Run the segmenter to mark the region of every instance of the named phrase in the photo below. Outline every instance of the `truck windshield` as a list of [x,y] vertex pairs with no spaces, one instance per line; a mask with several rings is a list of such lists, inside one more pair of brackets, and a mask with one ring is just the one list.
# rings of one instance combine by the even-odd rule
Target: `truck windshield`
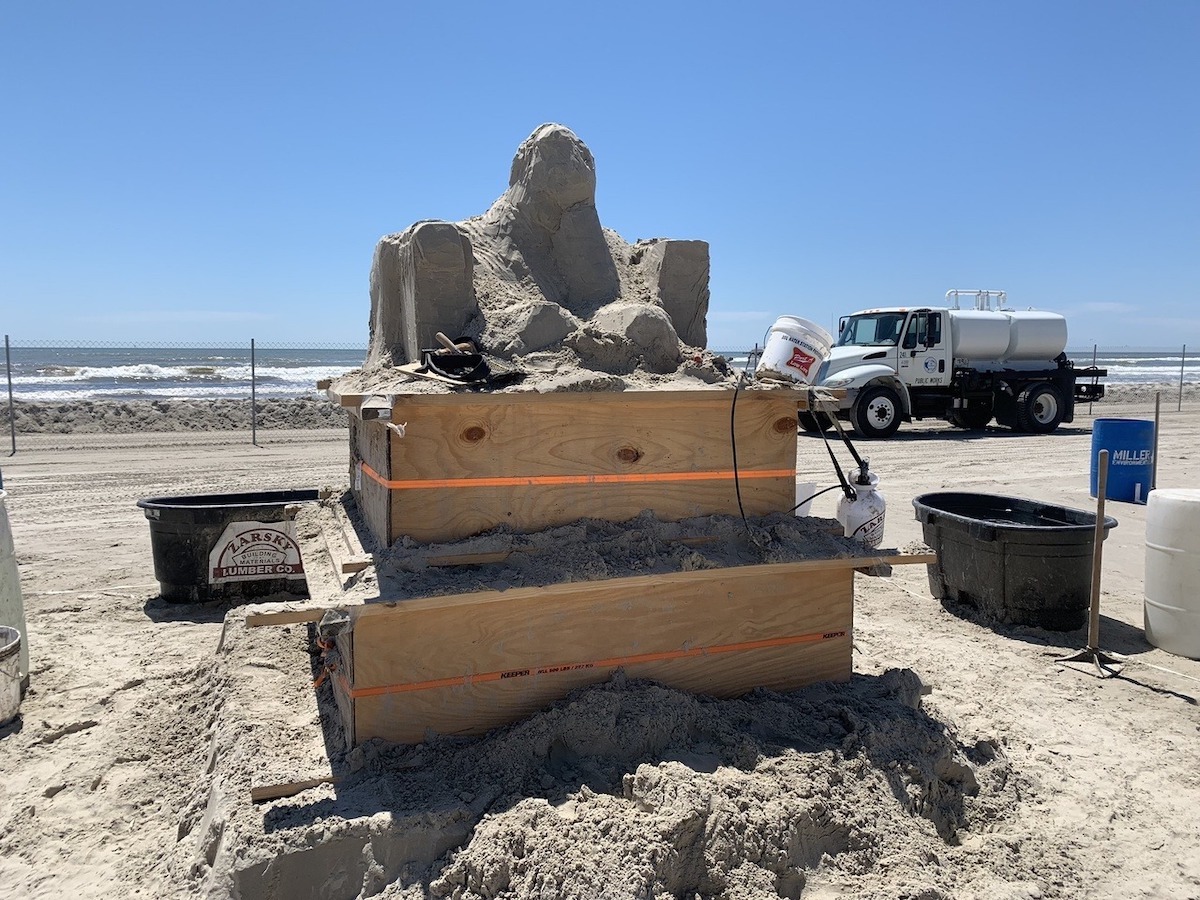
[[849,316],[839,334],[837,346],[866,345],[896,345],[899,339],[905,317],[903,313],[891,312],[883,312]]

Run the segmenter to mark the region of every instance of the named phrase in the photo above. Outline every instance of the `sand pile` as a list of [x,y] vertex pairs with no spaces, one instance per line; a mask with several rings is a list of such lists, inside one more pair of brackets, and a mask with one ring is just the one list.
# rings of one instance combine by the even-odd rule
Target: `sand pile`
[[[429,898],[776,897],[825,896],[819,889],[853,878],[855,896],[947,898],[968,879],[982,896],[1036,896],[1030,865],[994,846],[986,856],[962,848],[964,836],[994,827],[1015,809],[1022,783],[995,741],[962,741],[951,726],[920,705],[920,680],[909,670],[894,670],[787,694],[758,691],[736,700],[718,701],[616,676],[519,723],[474,740],[437,738],[412,747],[369,742],[347,754],[330,749],[339,782],[256,807],[247,802],[250,784],[282,749],[256,745],[251,738],[269,692],[275,718],[294,722],[305,714],[305,698],[277,670],[286,661],[303,666],[305,629],[226,629],[218,670],[209,677],[229,692],[210,730],[213,745],[208,774],[183,815],[174,866],[211,897]],[[265,682],[238,683],[245,666],[269,667]],[[328,739],[340,737],[330,716],[331,695],[321,688]],[[963,871],[942,862],[958,855],[977,864]],[[993,869],[989,885],[977,884],[981,864]]]
[[[59,402],[14,401],[13,409],[17,433],[28,434],[179,432],[249,430],[251,426],[251,405],[249,399],[183,400],[163,399],[159,400],[79,400]],[[347,428],[346,410],[323,398],[305,397],[301,398],[271,398],[257,401],[257,429],[288,429]]]
[[[368,590],[388,600],[485,590],[496,590],[695,570],[818,559],[861,557],[896,551],[869,551],[860,543],[841,536],[839,524],[833,520],[779,513],[743,520],[735,516],[707,516],[675,522],[661,522],[649,512],[621,524],[591,518],[532,534],[518,534],[502,529],[480,536],[443,544],[417,544],[406,538],[374,554],[377,585]],[[508,551],[505,562],[487,565],[436,567],[427,564],[428,557],[492,552]]]

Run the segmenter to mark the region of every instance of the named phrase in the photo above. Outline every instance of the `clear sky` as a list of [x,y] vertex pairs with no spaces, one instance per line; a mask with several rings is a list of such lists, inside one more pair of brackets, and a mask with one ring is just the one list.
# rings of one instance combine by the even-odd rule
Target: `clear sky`
[[1193,0],[942,2],[434,2],[8,2],[0,6],[0,329],[16,340],[52,339],[366,342],[369,266],[376,239],[426,218],[457,220],[481,213],[504,191],[516,146],[543,121],[573,128],[596,156],[600,220],[628,240],[652,237],[703,239],[711,245],[710,347],[751,347],[780,314],[801,315],[828,327],[838,314],[876,305],[939,304],[947,288],[1003,288],[1014,306],[1056,310],[1069,316],[1071,346],[1200,347],[1200,2]]

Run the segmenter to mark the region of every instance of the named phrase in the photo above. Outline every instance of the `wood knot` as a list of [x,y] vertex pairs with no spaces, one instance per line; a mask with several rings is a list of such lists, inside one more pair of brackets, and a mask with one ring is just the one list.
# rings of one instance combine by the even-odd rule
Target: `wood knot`
[[773,424],[773,430],[777,433],[781,434],[796,431],[797,429],[797,423],[795,419],[791,417],[777,419]]
[[617,457],[621,462],[629,464],[637,462],[643,455],[641,451],[636,448],[627,446],[620,448],[617,452]]
[[469,443],[476,443],[482,440],[486,437],[486,430],[480,426],[475,425],[467,428],[463,431],[461,436],[463,440]]

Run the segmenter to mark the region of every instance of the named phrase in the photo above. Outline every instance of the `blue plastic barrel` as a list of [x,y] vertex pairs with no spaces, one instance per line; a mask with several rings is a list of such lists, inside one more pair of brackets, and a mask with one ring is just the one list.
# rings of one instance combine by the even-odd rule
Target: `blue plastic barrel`
[[1097,418],[1093,424],[1091,454],[1090,495],[1096,498],[1098,491],[1099,454],[1101,450],[1109,450],[1109,464],[1105,499],[1145,504],[1151,489],[1153,460],[1154,422],[1147,420],[1111,418]]

